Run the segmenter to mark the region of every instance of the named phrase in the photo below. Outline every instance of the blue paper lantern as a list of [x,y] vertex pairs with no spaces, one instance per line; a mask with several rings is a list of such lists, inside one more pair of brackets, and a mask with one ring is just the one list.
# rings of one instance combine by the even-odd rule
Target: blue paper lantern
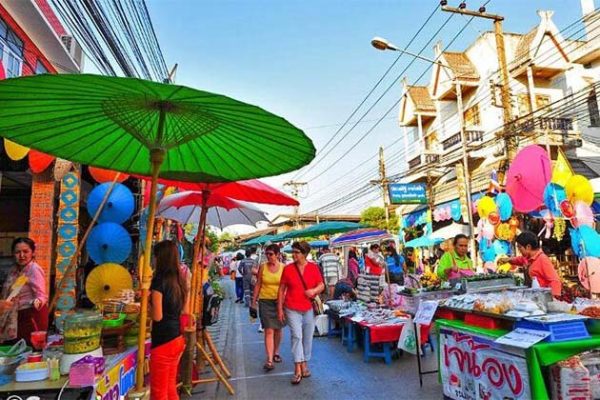
[[[580,257],[600,257],[600,236],[591,226],[583,225],[578,228],[580,238],[580,249],[581,247]],[[583,246],[581,246],[582,242]]]
[[496,256],[496,252],[492,243],[492,242],[486,239],[482,239],[480,243],[480,249],[479,247],[481,259],[485,262],[491,262],[495,260]]
[[512,201],[510,197],[507,193],[501,193],[497,195],[495,200],[496,206],[497,204],[498,211],[501,221],[505,221],[509,219],[512,215],[513,207]]
[[457,222],[462,218],[462,211],[460,201],[456,200],[450,204],[451,212],[451,216],[454,221]]

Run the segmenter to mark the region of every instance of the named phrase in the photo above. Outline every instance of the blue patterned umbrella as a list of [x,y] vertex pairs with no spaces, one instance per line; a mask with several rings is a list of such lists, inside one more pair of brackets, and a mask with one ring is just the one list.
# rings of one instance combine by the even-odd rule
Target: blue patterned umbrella
[[110,222],[105,222],[99,224],[92,229],[86,244],[86,249],[91,258],[96,264],[111,263],[115,263],[119,264],[125,261],[131,252],[132,246],[132,242],[129,233],[121,225]]
[[[123,184],[116,183],[113,188],[101,213],[98,219],[99,222],[112,222],[120,224],[130,218],[134,210],[134,197],[130,190]],[[112,184],[110,181],[97,186],[89,193],[87,204],[88,211],[91,216],[95,215],[106,193]]]

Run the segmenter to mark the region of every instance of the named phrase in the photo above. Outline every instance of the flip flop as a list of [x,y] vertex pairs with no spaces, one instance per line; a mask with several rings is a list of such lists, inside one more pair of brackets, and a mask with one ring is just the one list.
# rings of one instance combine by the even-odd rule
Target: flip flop
[[282,361],[282,359],[280,355],[279,354],[275,354],[273,357],[273,361],[276,363],[281,363]]
[[307,378],[311,377],[312,374],[311,373],[309,370],[307,370],[302,373],[302,378]]
[[292,385],[298,385],[301,381],[303,378],[303,376],[301,375],[294,375],[294,376],[291,382]]
[[270,372],[271,371],[275,368],[272,363],[273,362],[266,362],[263,367],[263,368],[266,372]]

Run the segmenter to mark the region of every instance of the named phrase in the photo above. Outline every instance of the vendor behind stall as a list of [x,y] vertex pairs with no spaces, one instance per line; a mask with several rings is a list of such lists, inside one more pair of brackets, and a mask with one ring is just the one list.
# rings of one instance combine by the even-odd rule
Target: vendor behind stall
[[522,266],[527,267],[527,274],[532,282],[535,278],[541,287],[547,288],[551,288],[553,296],[560,296],[562,291],[562,284],[559,276],[554,266],[549,258],[543,251],[540,246],[538,237],[535,233],[528,231],[524,231],[516,237],[517,248],[522,256],[498,260],[499,263],[508,262],[513,265]]
[[[44,270],[35,262],[35,242],[28,238],[17,238],[13,241],[11,249],[15,257],[15,263],[2,287],[0,305],[0,341],[5,343],[21,339],[25,339],[29,344],[32,331],[46,331],[48,326],[48,296],[46,288],[46,280]],[[22,276],[26,278],[26,282],[17,292],[15,282]],[[18,294],[11,299],[7,299],[13,290]]]
[[473,274],[473,264],[468,255],[469,245],[469,240],[467,236],[463,234],[457,234],[453,240],[453,245],[454,249],[446,252],[443,255],[440,259],[437,269],[437,275],[444,280],[459,278],[463,276],[468,276]]

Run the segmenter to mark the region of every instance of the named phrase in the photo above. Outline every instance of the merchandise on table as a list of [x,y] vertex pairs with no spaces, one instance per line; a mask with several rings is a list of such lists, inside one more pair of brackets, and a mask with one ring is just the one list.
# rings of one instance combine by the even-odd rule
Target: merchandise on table
[[552,399],[568,400],[591,399],[590,375],[588,370],[582,363],[579,357],[575,356],[558,363],[551,367],[550,371],[551,381],[551,387]]
[[102,315],[94,312],[79,312],[69,316],[65,319],[64,332],[64,350],[66,354],[77,354],[90,352],[100,347],[100,342],[103,320]]
[[364,274],[359,274],[357,282],[357,299],[366,302],[372,302],[377,301],[381,290],[382,284],[382,280],[383,276]]

